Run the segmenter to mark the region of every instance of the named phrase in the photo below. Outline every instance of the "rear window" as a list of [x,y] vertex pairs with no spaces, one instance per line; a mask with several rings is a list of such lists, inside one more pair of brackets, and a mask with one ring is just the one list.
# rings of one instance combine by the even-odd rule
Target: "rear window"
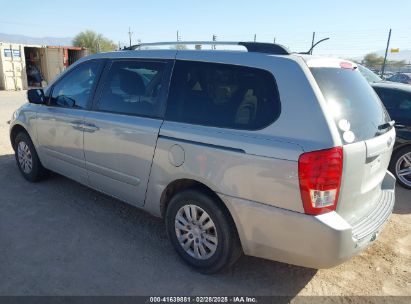
[[319,86],[327,102],[329,109],[332,114],[344,143],[351,143],[370,139],[390,129],[379,130],[378,127],[390,121],[389,116],[377,95],[358,70],[339,68],[311,68],[311,71]]

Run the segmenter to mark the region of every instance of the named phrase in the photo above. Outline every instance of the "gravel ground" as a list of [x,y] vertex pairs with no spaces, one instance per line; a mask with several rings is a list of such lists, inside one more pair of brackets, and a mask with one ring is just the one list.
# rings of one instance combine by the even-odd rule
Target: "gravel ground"
[[326,270],[314,270],[245,256],[228,272],[211,276],[201,275],[186,267],[177,257],[167,239],[162,221],[138,209],[96,192],[61,176],[55,175],[43,182],[35,184],[28,183],[19,174],[9,142],[7,122],[15,109],[25,102],[25,92],[10,92],[0,91],[0,295],[228,295],[286,295],[292,297],[296,295],[411,295],[411,192],[398,187],[394,212],[378,240],[363,252],[340,266]]

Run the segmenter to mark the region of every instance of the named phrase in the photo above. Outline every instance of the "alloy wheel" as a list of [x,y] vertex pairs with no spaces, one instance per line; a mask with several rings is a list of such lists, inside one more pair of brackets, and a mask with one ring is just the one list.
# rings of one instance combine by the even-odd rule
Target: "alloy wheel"
[[411,187],[411,152],[408,152],[400,157],[397,161],[396,164],[395,169],[398,179],[406,185]]

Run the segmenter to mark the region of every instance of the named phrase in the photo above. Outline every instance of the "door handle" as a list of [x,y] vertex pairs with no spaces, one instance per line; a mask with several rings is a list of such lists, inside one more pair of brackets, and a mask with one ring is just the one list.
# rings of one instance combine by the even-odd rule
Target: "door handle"
[[83,131],[83,121],[75,120],[76,121],[72,121],[69,123],[73,128],[74,129],[81,131]]
[[99,127],[93,124],[89,123],[84,123],[83,125],[83,129],[85,132],[89,132],[91,133],[99,130]]

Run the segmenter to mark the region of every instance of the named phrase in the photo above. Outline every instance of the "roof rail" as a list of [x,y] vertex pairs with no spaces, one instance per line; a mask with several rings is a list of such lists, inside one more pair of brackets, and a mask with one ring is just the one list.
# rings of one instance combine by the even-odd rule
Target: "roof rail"
[[172,42],[166,42],[144,43],[134,45],[130,47],[124,48],[124,50],[135,50],[140,49],[143,47],[159,46],[168,45],[231,45],[242,46],[246,48],[248,52],[255,52],[272,54],[281,55],[289,55],[290,53],[288,49],[282,45],[270,43],[250,42],[233,42],[211,41],[174,41]]

